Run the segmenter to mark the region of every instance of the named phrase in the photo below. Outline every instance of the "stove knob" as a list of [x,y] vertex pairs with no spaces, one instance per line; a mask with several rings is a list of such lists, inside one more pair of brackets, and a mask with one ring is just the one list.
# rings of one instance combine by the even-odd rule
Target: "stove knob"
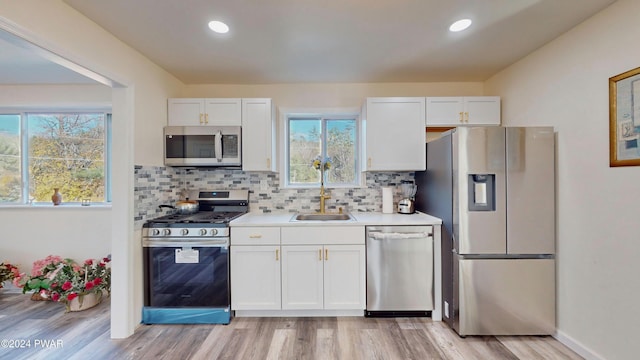
[[171,230],[169,229],[164,229],[163,231],[163,235],[166,236],[172,235],[171,234]]
[[160,234],[160,230],[158,229],[153,229],[152,231],[152,235],[154,236],[158,236]]
[[218,230],[216,229],[212,229],[211,231],[211,235],[214,236],[218,234]]
[[205,229],[200,229],[200,232],[199,232],[201,236],[206,236],[207,234],[207,230]]
[[182,229],[181,231],[181,235],[184,235],[182,236],[188,235],[189,231],[188,229]]

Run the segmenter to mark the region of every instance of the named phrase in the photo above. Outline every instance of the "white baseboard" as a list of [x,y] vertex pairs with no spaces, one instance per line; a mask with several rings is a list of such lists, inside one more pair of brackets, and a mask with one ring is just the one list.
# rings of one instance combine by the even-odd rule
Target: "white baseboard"
[[587,360],[605,360],[605,359],[593,351],[574,339],[559,330],[552,336],[557,340]]

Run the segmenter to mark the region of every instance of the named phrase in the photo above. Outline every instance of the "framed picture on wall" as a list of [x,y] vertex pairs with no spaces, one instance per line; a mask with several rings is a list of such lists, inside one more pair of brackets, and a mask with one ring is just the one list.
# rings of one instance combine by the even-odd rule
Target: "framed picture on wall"
[[640,67],[609,78],[610,126],[610,166],[635,166],[640,165]]

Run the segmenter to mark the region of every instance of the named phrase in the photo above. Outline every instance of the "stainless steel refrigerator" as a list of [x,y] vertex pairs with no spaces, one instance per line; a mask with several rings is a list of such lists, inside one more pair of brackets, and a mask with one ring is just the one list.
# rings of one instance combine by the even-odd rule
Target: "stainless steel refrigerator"
[[416,209],[443,219],[442,236],[442,249],[443,319],[460,335],[539,335],[552,334],[555,329],[555,140],[553,127],[460,127],[444,133],[442,137],[427,144],[427,158],[426,171],[416,173],[417,192]]

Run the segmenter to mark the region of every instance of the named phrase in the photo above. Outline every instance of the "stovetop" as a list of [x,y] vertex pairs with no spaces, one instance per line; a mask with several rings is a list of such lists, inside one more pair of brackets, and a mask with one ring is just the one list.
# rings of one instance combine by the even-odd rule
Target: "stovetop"
[[238,217],[246,213],[244,212],[221,212],[206,211],[193,214],[170,214],[150,220],[146,223],[151,225],[156,224],[187,224],[191,223],[202,224],[225,224]]

